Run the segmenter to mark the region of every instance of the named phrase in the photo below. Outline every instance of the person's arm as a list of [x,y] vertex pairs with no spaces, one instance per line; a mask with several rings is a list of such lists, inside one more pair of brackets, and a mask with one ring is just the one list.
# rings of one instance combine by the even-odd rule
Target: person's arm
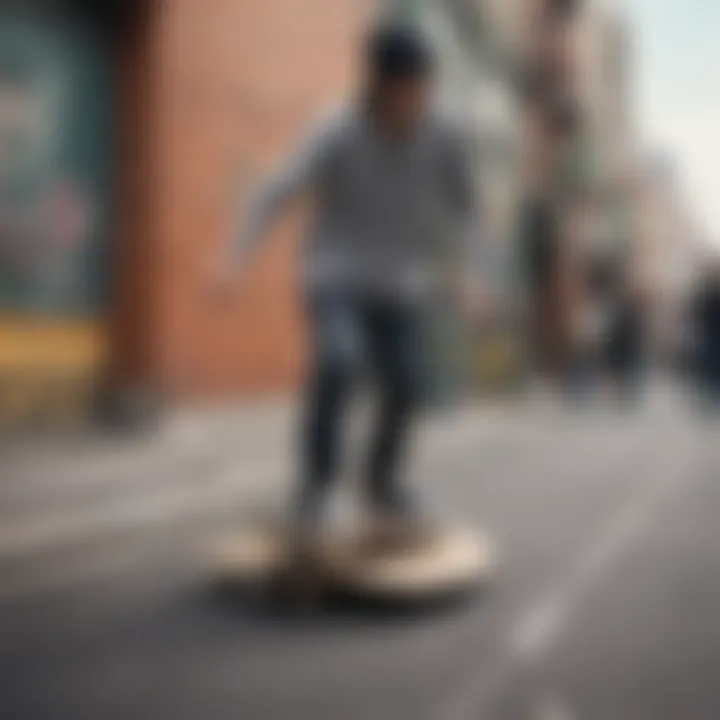
[[246,264],[265,236],[271,224],[292,200],[315,186],[321,173],[331,142],[332,133],[329,124],[324,124],[306,138],[291,156],[252,190],[245,205],[238,214],[232,234],[216,269],[216,280],[227,283],[239,266]]

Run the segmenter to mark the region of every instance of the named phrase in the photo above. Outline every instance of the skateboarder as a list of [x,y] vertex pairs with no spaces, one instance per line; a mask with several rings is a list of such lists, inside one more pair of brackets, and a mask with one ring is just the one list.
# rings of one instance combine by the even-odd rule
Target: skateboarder
[[218,290],[229,286],[278,212],[296,195],[308,193],[313,205],[302,274],[309,324],[312,361],[308,381],[302,444],[302,473],[297,509],[303,524],[322,521],[324,500],[338,468],[342,421],[357,373],[370,369],[380,395],[380,411],[367,463],[366,494],[370,509],[390,518],[405,517],[415,509],[398,475],[409,429],[422,403],[423,362],[426,358],[420,317],[423,304],[431,297],[439,280],[434,273],[438,239],[453,234],[467,251],[465,269],[476,263],[472,249],[479,238],[477,204],[469,154],[459,129],[432,107],[434,60],[431,50],[417,30],[385,24],[373,32],[366,47],[365,82],[358,96],[323,122],[281,168],[263,184],[245,209],[240,227],[231,245],[231,258],[222,258],[212,284]]

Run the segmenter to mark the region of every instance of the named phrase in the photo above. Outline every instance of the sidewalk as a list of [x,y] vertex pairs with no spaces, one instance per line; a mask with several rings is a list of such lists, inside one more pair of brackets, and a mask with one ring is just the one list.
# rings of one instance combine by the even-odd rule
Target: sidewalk
[[[264,405],[180,412],[168,419],[161,429],[146,438],[130,440],[90,440],[67,447],[57,443],[20,453],[4,466],[0,488],[0,560],[17,558],[131,534],[152,532],[203,518],[210,518],[238,511],[237,507],[258,502],[262,504],[281,495],[296,475],[294,446],[297,415],[294,404],[278,402]],[[427,421],[420,431],[412,464],[420,468],[439,457],[451,457],[463,449],[478,447],[504,428],[509,416],[515,414],[510,407],[488,406],[468,406]],[[347,443],[349,475],[359,467],[367,409],[360,408],[349,424]]]

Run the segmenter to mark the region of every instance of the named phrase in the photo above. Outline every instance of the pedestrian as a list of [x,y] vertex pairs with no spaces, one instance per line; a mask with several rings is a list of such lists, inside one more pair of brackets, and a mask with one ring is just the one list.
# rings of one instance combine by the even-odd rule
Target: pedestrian
[[714,411],[720,409],[720,262],[714,261],[709,268],[696,293],[692,306],[692,321],[695,340],[695,354],[696,382],[701,401],[704,406]]
[[571,295],[573,306],[570,311],[571,317],[569,364],[566,380],[572,398],[584,400],[594,395],[602,375],[602,355],[601,350],[607,326],[607,315],[605,298],[598,284],[598,275],[601,269],[600,263],[594,257],[588,257],[583,260],[579,260],[571,272],[575,276],[574,289]]
[[634,279],[627,274],[621,282],[612,308],[608,331],[605,362],[608,375],[613,387],[623,400],[633,403],[640,398],[645,364],[645,341],[646,325],[645,298],[642,289]]
[[472,292],[479,222],[470,153],[458,126],[432,106],[435,65],[432,50],[418,31],[400,25],[382,25],[372,33],[366,48],[366,82],[358,96],[327,118],[283,167],[264,184],[250,202],[231,248],[232,259],[223,258],[212,282],[217,290],[227,289],[274,217],[294,196],[309,191],[312,208],[302,274],[312,360],[307,383],[298,497],[294,508],[302,527],[314,527],[324,519],[327,494],[338,472],[343,421],[355,382],[368,370],[381,401],[366,468],[365,496],[371,512],[392,520],[412,518],[417,508],[401,475],[405,446],[423,400],[423,363],[427,358],[422,325],[422,307],[436,292],[436,243],[446,230],[448,217],[455,224],[467,268],[466,297],[476,297]]

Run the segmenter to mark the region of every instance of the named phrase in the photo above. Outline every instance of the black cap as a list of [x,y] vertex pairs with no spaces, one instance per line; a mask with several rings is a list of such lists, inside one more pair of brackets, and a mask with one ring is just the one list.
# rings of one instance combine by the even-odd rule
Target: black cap
[[433,71],[434,59],[430,46],[419,30],[407,25],[395,24],[386,24],[378,27],[371,33],[367,46],[367,60],[370,73],[375,81],[382,82],[419,78],[429,75]]

